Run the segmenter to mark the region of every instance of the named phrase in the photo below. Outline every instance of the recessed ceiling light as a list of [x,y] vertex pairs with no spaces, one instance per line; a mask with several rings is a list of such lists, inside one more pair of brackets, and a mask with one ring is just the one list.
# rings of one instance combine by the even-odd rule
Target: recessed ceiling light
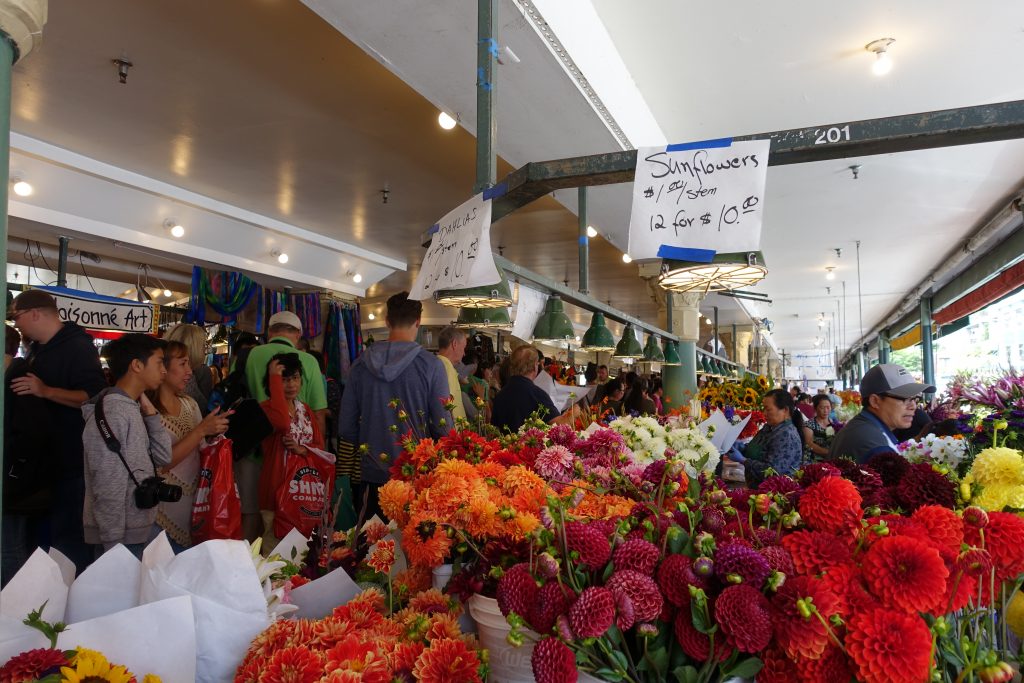
[[33,193],[34,189],[30,183],[19,178],[16,177],[12,179],[14,193],[21,197],[29,196]]
[[278,250],[274,250],[271,252],[271,256],[275,257],[280,264],[285,264],[289,262],[289,257],[287,253],[282,252]]
[[441,111],[438,116],[438,124],[445,130],[452,130],[457,124],[457,120],[445,111]]
[[164,221],[164,226],[174,238],[180,238],[184,236],[185,230],[183,226],[173,219],[168,219]]
[[357,273],[355,274],[354,274],[352,280],[356,283],[360,283],[363,279],[361,274]]
[[630,255],[627,253],[623,253],[622,258],[623,262],[629,264],[627,263],[631,263],[632,259]]
[[163,289],[163,294],[166,298],[170,298],[173,294],[172,290],[167,289]]
[[888,51],[889,47],[896,40],[892,38],[882,38],[868,43],[865,47],[866,50],[875,54],[876,58],[871,71],[878,76],[882,76],[889,73],[892,68],[892,61]]
[[368,319],[372,321],[373,319],[374,321],[376,317],[374,313],[372,313],[372,312],[368,314]]
[[598,231],[592,226],[588,226],[586,229],[586,233],[589,238],[594,238],[598,236]]
[[827,280],[835,280],[835,278],[834,267],[826,267],[826,276],[825,276]]

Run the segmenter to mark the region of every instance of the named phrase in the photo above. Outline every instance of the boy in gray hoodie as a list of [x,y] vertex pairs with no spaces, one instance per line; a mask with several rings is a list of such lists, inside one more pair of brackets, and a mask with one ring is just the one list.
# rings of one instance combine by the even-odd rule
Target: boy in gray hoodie
[[[166,373],[163,359],[165,342],[143,334],[128,334],[107,344],[102,351],[115,381],[115,386],[101,392],[81,406],[85,423],[83,434],[85,475],[84,536],[87,543],[102,545],[104,551],[121,542],[140,559],[145,545],[153,536],[157,508],[139,509],[135,499],[136,483],[157,475],[157,469],[171,463],[172,435],[162,426],[160,415],[143,392],[158,389]],[[105,420],[113,437],[120,443],[122,458],[110,448],[100,431],[95,408],[101,402]]]

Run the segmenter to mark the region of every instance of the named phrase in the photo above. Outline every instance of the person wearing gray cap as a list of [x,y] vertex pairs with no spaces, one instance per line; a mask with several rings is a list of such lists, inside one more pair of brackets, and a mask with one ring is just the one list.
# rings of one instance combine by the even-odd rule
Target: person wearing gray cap
[[921,393],[934,393],[934,386],[916,382],[907,370],[896,364],[881,364],[871,367],[859,383],[863,410],[838,432],[830,448],[829,458],[851,457],[860,465],[878,453],[897,450],[898,440],[893,431],[911,426]]

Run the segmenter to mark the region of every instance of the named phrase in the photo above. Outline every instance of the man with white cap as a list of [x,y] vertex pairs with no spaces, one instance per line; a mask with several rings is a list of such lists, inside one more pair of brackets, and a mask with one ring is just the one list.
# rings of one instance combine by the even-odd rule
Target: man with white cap
[[898,441],[893,431],[911,426],[921,393],[934,393],[934,386],[916,382],[907,370],[896,364],[882,364],[871,367],[859,383],[863,410],[838,432],[832,443],[829,454],[830,459],[852,457],[861,465],[878,453],[897,450]]
[[302,325],[297,315],[289,311],[280,311],[271,316],[268,325],[268,343],[253,348],[250,352],[246,365],[246,379],[251,395],[258,401],[262,402],[269,399],[264,383],[269,363],[274,356],[284,353],[298,353],[302,367],[302,387],[297,398],[308,405],[318,419],[322,434],[326,434],[325,428],[327,409],[326,389],[318,360],[308,353],[298,350],[297,345],[302,336]]

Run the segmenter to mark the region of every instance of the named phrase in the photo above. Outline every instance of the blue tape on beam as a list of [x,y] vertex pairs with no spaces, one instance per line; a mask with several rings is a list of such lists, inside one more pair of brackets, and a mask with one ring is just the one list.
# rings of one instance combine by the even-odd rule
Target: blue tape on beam
[[698,249],[694,248],[676,247],[662,244],[657,253],[657,257],[665,259],[684,261],[689,261],[699,263],[711,263],[716,254],[716,250]]
[[508,186],[507,182],[502,182],[492,187],[484,189],[482,194],[484,201],[498,198],[505,195],[508,190]]
[[732,142],[732,138],[722,138],[710,140],[685,143],[671,144],[666,147],[667,152],[683,151],[700,149],[721,148],[731,147]]
[[432,235],[439,231],[439,224],[435,224],[428,229],[427,233],[428,235]]
[[589,240],[589,238],[585,235],[579,237],[579,244],[583,245],[588,244]]

